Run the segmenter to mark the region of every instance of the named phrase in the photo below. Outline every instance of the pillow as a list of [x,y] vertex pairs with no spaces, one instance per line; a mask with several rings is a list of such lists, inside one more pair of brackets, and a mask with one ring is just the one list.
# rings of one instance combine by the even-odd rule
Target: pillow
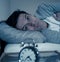
[[[9,43],[19,43],[23,41],[24,42],[30,42],[28,41],[25,40],[29,39],[30,40],[31,39],[35,41],[33,42],[43,42],[47,39],[39,32],[35,31],[26,31],[18,30],[8,25],[4,22],[3,22],[1,23],[0,24],[0,28],[1,26],[0,31],[0,39],[1,39]],[[33,41],[29,41],[31,42]]]

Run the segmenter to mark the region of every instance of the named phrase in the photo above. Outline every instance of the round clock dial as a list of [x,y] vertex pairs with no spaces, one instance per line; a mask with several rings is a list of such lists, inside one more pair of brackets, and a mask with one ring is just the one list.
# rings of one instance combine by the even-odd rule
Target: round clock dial
[[37,58],[37,56],[36,52],[34,48],[29,46],[30,47],[24,47],[20,52],[19,56],[19,60],[21,60],[21,62],[36,62]]

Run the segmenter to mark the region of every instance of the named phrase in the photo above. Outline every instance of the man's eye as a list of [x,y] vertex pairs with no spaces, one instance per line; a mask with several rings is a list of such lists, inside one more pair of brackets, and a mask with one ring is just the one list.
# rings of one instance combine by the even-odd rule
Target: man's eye
[[25,31],[27,30],[27,27],[25,26],[21,29]]
[[28,21],[30,19],[28,15],[25,15],[25,17]]
[[27,15],[26,19],[29,20],[29,17]]

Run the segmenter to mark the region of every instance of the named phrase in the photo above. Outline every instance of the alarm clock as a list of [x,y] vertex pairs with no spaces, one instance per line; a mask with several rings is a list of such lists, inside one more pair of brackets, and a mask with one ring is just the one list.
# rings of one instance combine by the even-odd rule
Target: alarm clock
[[20,51],[19,56],[19,62],[37,62],[38,60],[38,54],[36,49],[32,46],[27,46],[25,47]]

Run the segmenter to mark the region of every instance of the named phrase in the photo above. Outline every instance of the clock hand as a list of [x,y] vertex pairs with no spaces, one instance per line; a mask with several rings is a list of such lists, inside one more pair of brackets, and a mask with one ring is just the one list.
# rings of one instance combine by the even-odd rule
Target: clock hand
[[30,59],[32,62],[32,60],[29,55],[25,60]]
[[32,61],[33,60],[29,57],[31,56],[26,57],[28,58]]

